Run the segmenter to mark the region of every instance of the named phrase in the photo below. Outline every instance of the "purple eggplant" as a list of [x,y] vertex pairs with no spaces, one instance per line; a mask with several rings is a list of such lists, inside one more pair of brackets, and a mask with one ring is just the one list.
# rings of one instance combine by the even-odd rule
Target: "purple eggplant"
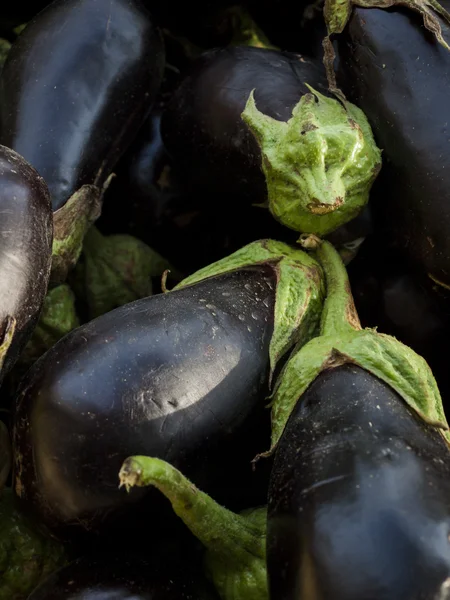
[[12,367],[29,338],[38,320],[47,290],[51,265],[52,237],[53,228],[51,207],[49,194],[46,184],[33,167],[20,155],[6,147],[0,145],[0,337],[0,379]]
[[[373,210],[377,229],[383,230],[383,244],[395,246],[422,270],[444,286],[450,286],[450,247],[448,231],[450,227],[449,196],[450,184],[446,159],[449,141],[447,122],[450,118],[450,112],[447,100],[450,89],[450,7],[449,1],[416,3],[412,1],[400,2],[367,2],[346,12],[341,10],[341,4],[329,0],[327,10],[329,31],[334,34],[338,60],[336,65],[337,83],[347,97],[364,111],[371,125],[377,143],[383,149],[384,167],[373,191]],[[339,19],[345,13],[347,21]],[[389,5],[391,10],[382,10]]]
[[230,47],[206,52],[193,64],[162,116],[162,137],[168,151],[193,194],[203,195],[208,204],[214,203],[217,211],[239,213],[239,207],[246,204],[266,206],[277,220],[294,231],[328,234],[357,216],[366,203],[371,185],[381,167],[381,158],[364,114],[354,105],[329,97],[323,67],[319,62],[297,55],[255,47]]
[[[323,289],[320,266],[302,251],[267,239],[252,244],[191,276],[170,292],[139,300],[110,312],[72,331],[36,362],[24,378],[17,399],[13,430],[15,492],[25,505],[60,536],[82,531],[103,532],[121,512],[134,517],[132,504],[145,499],[143,490],[136,490],[127,497],[117,489],[117,474],[123,461],[132,454],[146,454],[165,459],[184,471],[195,483],[231,507],[259,503],[267,482],[252,474],[251,459],[269,438],[269,422],[265,405],[272,377],[283,356],[297,343],[303,343],[314,334],[320,313]],[[165,523],[152,524],[154,531]]]
[[362,329],[354,305],[346,272],[337,253],[329,243],[310,237],[303,240],[324,268],[327,290],[319,334],[290,357],[277,383],[272,402],[272,451],[275,455],[269,488],[267,530],[267,562],[270,598],[288,600],[304,597],[310,600],[431,600],[449,598],[450,548],[448,533],[450,518],[450,433],[437,384],[426,361],[396,339],[373,329]]
[[164,50],[160,32],[139,0],[57,0],[43,10],[30,22],[11,48],[0,78],[0,142],[22,154],[47,182],[51,194],[55,225],[53,277],[57,280],[64,279],[68,269],[77,261],[85,229],[99,216],[102,191],[119,157],[133,139],[151,107],[160,86],[164,64]]
[[270,598],[274,600],[291,600],[302,598],[309,600],[443,600],[449,598],[450,548],[448,536],[450,517],[450,475],[449,446],[436,430],[414,414],[391,387],[367,371],[355,365],[347,364],[323,372],[303,395],[292,413],[277,449],[270,482],[267,529],[267,554]]

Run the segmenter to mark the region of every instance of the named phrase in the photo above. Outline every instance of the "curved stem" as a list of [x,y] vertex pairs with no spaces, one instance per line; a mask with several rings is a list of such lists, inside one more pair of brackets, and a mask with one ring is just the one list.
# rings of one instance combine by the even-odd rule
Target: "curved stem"
[[349,332],[361,330],[361,324],[355,306],[346,269],[339,254],[331,243],[320,239],[315,236],[301,236],[300,241],[303,246],[314,250],[314,255],[323,268],[326,280],[326,297],[321,318],[321,335],[330,335],[340,333],[344,334]]
[[212,554],[219,555],[227,561],[240,564],[254,560],[254,557],[265,557],[265,532],[260,530],[243,516],[234,513],[217,504],[212,498],[199,490],[179,471],[163,460],[142,456],[135,456],[127,459],[123,464],[119,474],[120,486],[125,486],[127,490],[135,486],[143,487],[151,485],[160,490],[168,499],[171,503],[174,511],[191,531]]

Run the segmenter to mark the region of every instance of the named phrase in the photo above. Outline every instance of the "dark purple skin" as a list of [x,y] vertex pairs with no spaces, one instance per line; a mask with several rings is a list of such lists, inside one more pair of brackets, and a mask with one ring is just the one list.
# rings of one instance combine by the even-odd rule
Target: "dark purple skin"
[[205,203],[215,206],[243,203],[262,203],[268,198],[260,150],[256,140],[241,117],[251,91],[255,89],[255,99],[257,107],[260,111],[278,120],[287,121],[292,115],[292,109],[308,91],[305,82],[322,93],[327,93],[327,84],[322,63],[291,54],[258,48],[238,46],[207,51],[195,61],[163,114],[161,127],[163,140],[176,168],[180,169],[192,192],[205,194]]
[[51,194],[53,210],[61,208],[75,191],[85,184],[103,185],[118,159],[134,137],[152,105],[161,83],[164,65],[164,50],[161,35],[140,0],[57,0],[37,15],[13,45],[4,67],[0,82],[0,141],[23,155],[46,180]]
[[[265,398],[268,392],[269,357],[268,350],[272,334],[276,273],[273,267],[258,266],[215,277],[166,295],[161,294],[132,303],[110,312],[71,332],[43,356],[25,376],[18,394],[13,430],[15,492],[37,518],[62,536],[69,536],[78,529],[102,533],[119,512],[133,520],[136,503],[149,492],[145,489],[134,489],[128,494],[118,488],[118,473],[123,462],[129,455],[149,455],[164,459],[177,467],[197,485],[220,502],[241,508],[264,502],[267,481],[264,474],[261,491],[258,472],[252,476],[251,461],[260,448],[268,443],[269,427]],[[153,535],[159,526],[166,528],[166,523],[156,518],[151,502],[145,505],[147,519],[151,519]]]
[[[421,16],[403,8],[398,7],[388,10],[355,8],[344,32],[336,37],[339,60],[338,83],[348,98],[362,109],[370,122],[377,143],[383,152],[383,168],[371,194],[376,230],[384,229],[383,244],[392,244],[404,253],[423,271],[446,285],[450,285],[450,180],[447,162],[449,139],[450,106],[448,100],[450,92],[450,52],[440,45],[425,28]],[[440,20],[443,36],[450,44],[450,26]],[[441,3],[448,11],[450,3],[445,0]]]
[[12,342],[7,352],[3,367],[0,371],[0,380],[13,365],[29,338],[37,322],[47,290],[51,264],[53,225],[49,192],[43,179],[20,155],[6,147],[0,145],[0,344],[3,339],[8,318],[13,317],[17,322]]
[[448,585],[450,574],[450,470],[449,449],[440,433],[420,419],[389,386],[356,365],[344,365],[322,373],[302,396],[291,415],[276,452],[268,494],[267,564],[271,600],[448,600],[450,593]]
[[110,555],[104,554],[80,558],[53,574],[30,595],[28,600],[217,600],[217,596],[205,580],[198,567],[187,565],[166,556],[164,561],[157,557],[148,557],[128,555]]

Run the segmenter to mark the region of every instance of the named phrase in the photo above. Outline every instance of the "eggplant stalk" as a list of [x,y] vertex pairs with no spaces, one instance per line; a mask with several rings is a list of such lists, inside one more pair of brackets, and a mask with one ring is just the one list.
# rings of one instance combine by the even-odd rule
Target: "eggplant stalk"
[[134,486],[143,487],[152,485],[162,492],[171,503],[174,511],[207,549],[206,565],[210,575],[220,595],[223,600],[263,600],[268,597],[265,558],[265,530],[266,508],[256,509],[243,514],[236,514],[219,505],[209,496],[199,490],[179,471],[163,460],[142,456],[137,456],[126,459],[119,473],[120,487],[125,486],[128,492]]
[[355,308],[346,270],[337,252],[330,243],[311,236],[302,239],[303,246],[314,249],[314,255],[324,270],[327,292],[320,327],[320,336],[312,339],[290,358],[277,382],[272,398],[272,440],[270,450],[260,456],[270,455],[275,449],[293,409],[302,394],[323,370],[337,367],[346,363],[353,363],[365,369],[392,387],[425,422],[439,429],[446,440],[450,443],[450,436],[439,390],[431,370],[425,360],[392,336],[378,333],[372,329],[361,329]]

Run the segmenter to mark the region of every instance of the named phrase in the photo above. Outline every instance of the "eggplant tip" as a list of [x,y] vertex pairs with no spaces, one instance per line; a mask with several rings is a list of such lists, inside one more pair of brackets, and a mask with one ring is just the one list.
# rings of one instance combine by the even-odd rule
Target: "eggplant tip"
[[136,467],[132,459],[127,459],[123,464],[120,470],[119,475],[119,489],[125,487],[126,491],[129,493],[132,487],[136,486],[140,477],[142,473],[142,469],[140,467]]

